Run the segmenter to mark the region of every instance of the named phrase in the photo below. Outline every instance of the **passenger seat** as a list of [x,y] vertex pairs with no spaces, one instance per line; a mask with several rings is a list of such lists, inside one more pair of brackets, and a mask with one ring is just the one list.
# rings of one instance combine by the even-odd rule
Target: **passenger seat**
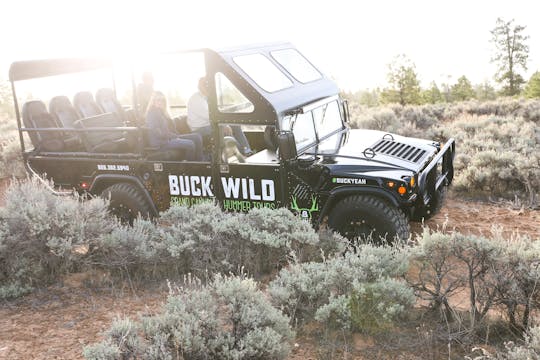
[[[64,96],[54,96],[49,103],[49,110],[51,114],[56,120],[59,127],[70,128],[75,128],[75,122],[80,119],[80,117],[68,97]],[[73,150],[80,150],[81,144],[81,139],[78,133],[74,132],[66,132],[64,135],[64,141],[67,147]]]
[[[25,103],[22,108],[22,114],[24,126],[28,128],[58,128],[57,124],[52,116],[47,111],[46,104],[39,100],[33,100]],[[30,131],[28,133],[34,147],[38,151],[45,151],[56,152],[63,151],[65,147],[61,132],[47,131]]]
[[116,114],[126,125],[131,126],[136,126],[135,116],[132,111],[126,111],[117,99],[113,90],[109,88],[104,88],[97,90],[95,97],[96,102],[104,112],[110,112]]
[[94,99],[92,94],[87,91],[76,93],[73,99],[73,104],[78,112],[82,117],[86,118],[102,114],[103,112]]

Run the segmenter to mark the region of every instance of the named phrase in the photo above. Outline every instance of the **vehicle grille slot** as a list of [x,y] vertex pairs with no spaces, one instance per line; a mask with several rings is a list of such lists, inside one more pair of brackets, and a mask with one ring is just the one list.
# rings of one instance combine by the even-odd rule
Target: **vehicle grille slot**
[[401,143],[401,142],[384,139],[380,139],[376,144],[371,147],[377,154],[381,154],[394,157],[415,163],[420,161],[426,153],[426,151],[420,148],[407,144]]
[[397,156],[401,158],[405,156],[402,156],[409,150],[411,149],[411,146],[409,145],[405,145],[402,149],[397,155]]
[[377,152],[384,152],[386,148],[390,147],[392,143],[393,142],[385,140],[381,140],[377,145],[372,148]]
[[412,161],[417,162],[422,158],[426,151],[422,150],[421,150],[417,157]]
[[399,144],[392,153],[391,155],[396,156],[397,156],[397,153],[401,151],[399,150],[403,150],[401,149],[407,145],[403,144]]
[[309,200],[311,197],[311,191],[310,187],[305,184],[301,183],[300,183],[295,186],[295,187],[292,192],[292,195],[301,200]]

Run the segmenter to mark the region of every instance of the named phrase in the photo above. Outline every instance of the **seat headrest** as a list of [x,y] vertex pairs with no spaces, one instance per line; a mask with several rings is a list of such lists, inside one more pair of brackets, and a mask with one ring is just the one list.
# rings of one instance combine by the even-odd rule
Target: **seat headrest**
[[96,91],[96,97],[95,95],[96,102],[100,103],[104,100],[115,100],[116,98],[114,91],[110,88],[102,88]]
[[41,114],[48,113],[46,106],[44,102],[40,100],[31,100],[24,103],[22,108],[22,112],[23,120],[27,119],[27,120],[34,116],[40,115]]
[[98,105],[94,100],[93,95],[87,91],[76,93],[73,100],[73,104],[75,107],[83,117],[89,117],[101,114],[102,112]]
[[57,113],[60,111],[64,111],[70,109],[74,109],[74,108],[71,102],[67,96],[55,96],[50,100],[49,105],[49,109],[51,113]]
[[51,114],[55,116],[61,126],[66,127],[73,127],[75,121],[79,119],[79,116],[75,108],[72,104],[68,97],[64,96],[57,96],[52,98],[49,104],[49,109]]

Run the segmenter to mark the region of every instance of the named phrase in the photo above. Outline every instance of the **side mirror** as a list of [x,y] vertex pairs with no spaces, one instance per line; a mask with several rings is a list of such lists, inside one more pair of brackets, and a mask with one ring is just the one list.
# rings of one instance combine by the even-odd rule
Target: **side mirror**
[[344,99],[342,101],[342,105],[344,118],[344,122],[347,123],[348,123],[350,119],[349,116],[349,111],[348,100]]
[[288,131],[278,133],[279,154],[280,160],[285,161],[291,160],[297,158],[297,152],[295,140],[293,132]]

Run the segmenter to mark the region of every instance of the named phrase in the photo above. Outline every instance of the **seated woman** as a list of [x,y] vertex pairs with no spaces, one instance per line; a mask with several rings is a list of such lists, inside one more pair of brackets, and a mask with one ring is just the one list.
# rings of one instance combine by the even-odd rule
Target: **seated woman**
[[173,150],[178,150],[183,152],[185,159],[191,161],[198,161],[202,160],[202,138],[200,134],[189,134],[179,135],[169,129],[170,115],[169,117],[167,102],[165,95],[159,91],[154,91],[150,99],[146,113],[146,125],[149,129],[148,134],[148,141],[150,146],[159,148],[160,151]]

